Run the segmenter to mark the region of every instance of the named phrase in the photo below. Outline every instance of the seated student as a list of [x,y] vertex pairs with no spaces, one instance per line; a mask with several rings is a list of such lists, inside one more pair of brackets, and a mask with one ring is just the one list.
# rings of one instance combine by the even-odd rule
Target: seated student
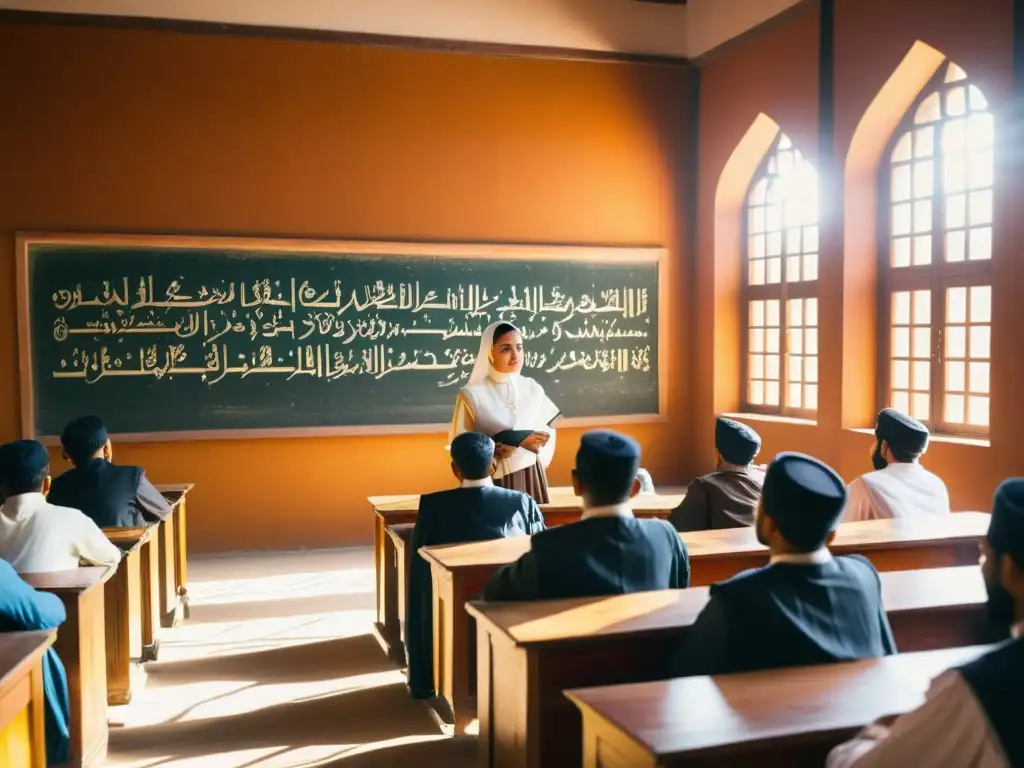
[[628,503],[629,498],[638,492],[639,445],[631,438],[608,431],[594,431],[584,434],[576,456],[576,467],[572,474],[574,492],[584,500],[581,521],[543,531],[532,538],[531,549],[515,562],[504,566],[493,575],[482,591],[484,600],[504,601],[604,595],[670,588],[686,588],[689,584],[689,564],[686,550],[678,534],[666,521],[655,519],[636,519]]
[[862,556],[833,557],[828,549],[847,497],[843,481],[831,468],[811,457],[796,453],[781,453],[769,464],[755,526],[758,540],[770,548],[770,563],[711,586],[709,601],[691,628],[675,659],[674,673],[679,676],[717,674],[876,657],[896,652],[890,625],[882,605],[880,578],[871,563]]
[[137,527],[163,519],[170,512],[170,505],[149,481],[141,467],[112,464],[112,447],[105,424],[99,417],[87,416],[71,421],[63,431],[61,437],[64,455],[74,466],[53,481],[48,500],[53,504],[79,509],[102,528],[115,527]]
[[751,464],[761,448],[761,440],[758,434],[748,426],[720,416],[716,423],[715,437],[716,449],[716,472],[692,480],[682,502],[670,515],[669,520],[679,532],[753,526],[765,474]]
[[[412,535],[411,548],[414,553],[424,546],[476,541],[533,534],[545,529],[544,519],[535,501],[524,493],[495,486],[490,476],[493,464],[495,445],[490,436],[466,431],[455,437],[451,444],[452,472],[460,482],[460,488],[424,495],[420,498],[418,518]],[[432,629],[432,587],[430,565],[422,557],[413,556],[408,586],[406,633],[410,692],[414,698],[429,698],[434,695]]]
[[848,522],[884,518],[897,518],[919,515],[950,514],[950,505],[948,491],[943,481],[919,464],[919,457],[925,452],[930,434],[923,424],[891,408],[886,408],[878,414],[875,432],[876,440],[871,459],[875,470],[856,479],[849,485],[849,498],[843,521]]
[[49,458],[46,449],[36,441],[22,440],[0,445],[0,557],[6,560],[20,573],[56,571],[77,568],[81,559],[96,565],[116,565],[121,557],[120,550],[110,542],[96,524],[77,509],[56,506],[48,503],[45,496],[50,487]]
[[1012,638],[972,663],[940,675],[932,683],[923,706],[892,721],[869,726],[854,739],[834,749],[828,759],[828,768],[930,766],[988,768],[1024,766],[1024,731],[1021,726],[1024,709],[1024,478],[1006,480],[996,492],[989,531],[981,546],[981,563],[987,589],[989,615],[1011,629]]
[[[66,611],[60,598],[52,594],[36,591],[19,577],[9,563],[0,559],[0,633],[56,629],[66,618]],[[51,647],[43,656],[42,662],[45,703],[45,729],[47,765],[58,765],[66,763],[69,758],[69,695],[65,669],[55,650]]]

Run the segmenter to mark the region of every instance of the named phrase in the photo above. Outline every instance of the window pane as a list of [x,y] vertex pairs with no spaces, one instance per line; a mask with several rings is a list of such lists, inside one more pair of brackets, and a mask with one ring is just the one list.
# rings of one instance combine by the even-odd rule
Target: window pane
[[805,253],[817,253],[818,249],[818,226],[809,226],[804,228],[803,239],[803,249]]
[[780,377],[780,355],[767,355],[765,358],[765,378],[771,380],[778,380]]
[[968,397],[968,423],[973,426],[989,426],[989,397],[972,397]]
[[800,282],[801,277],[800,274],[800,256],[787,256],[786,261],[786,282]]
[[766,351],[774,354],[779,352],[780,331],[777,327],[766,331]]
[[818,256],[815,254],[808,254],[803,257],[803,277],[805,281],[812,281],[818,279]]
[[799,382],[803,380],[803,357],[790,355],[788,362],[788,375],[790,381]]
[[782,210],[781,205],[767,205],[766,212],[765,226],[768,231],[772,232],[780,230],[782,226]]
[[766,252],[767,256],[776,256],[781,255],[782,247],[782,239],[781,232],[772,232],[767,235]]
[[906,358],[910,357],[910,328],[893,328],[892,347],[892,353],[894,357]]
[[798,408],[802,407],[802,385],[798,383],[790,383],[788,389],[789,393],[788,400],[789,400],[788,405],[791,407]]
[[751,329],[749,335],[749,347],[751,352],[756,353],[764,352],[764,337],[765,331],[761,329]]
[[943,154],[947,155],[959,153],[966,149],[966,134],[967,122],[963,119],[950,120],[942,126],[942,132],[941,145]]
[[892,267],[905,267],[910,265],[911,261],[911,238],[895,238],[892,244]]
[[817,356],[810,356],[805,358],[804,367],[805,381],[814,383],[818,381],[818,371]]
[[974,326],[970,328],[970,357],[984,359],[988,358],[990,354],[990,326]]
[[958,361],[950,361],[945,364],[946,374],[946,387],[947,391],[962,392],[966,390],[965,367],[965,363]]
[[804,350],[803,351],[804,332],[799,329],[793,329],[788,332],[788,349],[791,354],[802,354]]
[[967,159],[968,181],[971,188],[977,188],[992,187],[994,180],[993,168],[994,164],[994,155],[991,149],[975,150],[969,152]]
[[993,210],[993,194],[992,190],[983,190],[981,191],[975,191],[970,193],[970,223],[974,225],[991,223]]
[[963,395],[946,394],[945,399],[945,413],[944,418],[946,422],[953,424],[963,424],[965,419],[964,409],[965,405],[964,401],[965,399]]
[[969,241],[969,256],[970,260],[986,260],[991,259],[992,253],[992,232],[991,227],[980,227],[970,230]]
[[961,326],[948,326],[946,332],[946,357],[954,359],[962,359],[966,357],[966,329]]
[[930,290],[918,290],[913,292],[914,314],[914,324],[919,325],[930,325],[931,295]]
[[754,186],[750,194],[749,203],[752,205],[759,205],[764,204],[765,200],[767,186],[768,182],[768,178],[761,178]]
[[799,299],[788,301],[788,321],[790,325],[797,326],[803,326],[803,302]]
[[948,115],[953,116],[963,115],[967,109],[966,89],[962,86],[950,89],[946,94],[946,110]]
[[765,388],[765,404],[772,406],[779,406],[779,383],[776,381],[767,381]]
[[966,226],[966,197],[963,193],[947,196],[945,203],[946,207],[946,228],[951,229],[960,228]]
[[967,289],[964,287],[955,287],[947,289],[947,322],[953,324],[966,322],[967,312]]
[[963,230],[948,232],[946,239],[946,260],[949,262],[961,262],[965,260],[966,252],[966,234]]
[[915,327],[913,330],[913,357],[926,359],[930,357],[930,328],[926,327]]
[[749,254],[751,259],[759,259],[765,257],[765,239],[764,235],[759,235],[750,238],[749,245],[750,250]]
[[932,210],[931,199],[927,200],[919,200],[914,203],[913,224],[914,233],[930,232],[932,225]]
[[900,137],[895,146],[891,158],[893,162],[905,161],[911,159],[911,132],[906,132]]
[[897,360],[892,362],[892,384],[893,388],[902,389],[910,389],[910,365],[908,361],[902,360]]
[[968,118],[967,135],[967,143],[969,147],[979,149],[992,147],[994,144],[994,118],[992,114],[988,113],[978,113],[972,115]]
[[760,379],[764,377],[764,356],[752,354],[749,357],[749,378],[754,379]]
[[817,386],[813,384],[809,384],[804,386],[804,408],[811,410],[816,410],[817,406]]
[[816,326],[818,322],[817,311],[818,313],[818,300],[815,298],[809,298],[804,300],[804,322],[806,326]]
[[966,79],[966,74],[963,69],[959,67],[956,63],[950,62],[943,81],[947,83],[957,82]]
[[765,271],[764,260],[759,259],[750,261],[748,279],[750,285],[763,285],[765,280]]
[[934,174],[933,171],[934,166],[932,160],[915,162],[914,169],[913,193],[915,198],[930,197],[933,193]]
[[749,324],[752,326],[759,327],[764,325],[764,301],[757,300],[749,302]]
[[800,235],[801,231],[799,227],[787,230],[786,237],[786,254],[796,254],[800,253]]
[[766,317],[766,326],[778,326],[780,323],[780,303],[778,299],[774,299],[765,301]]
[[988,394],[990,382],[989,377],[989,363],[985,362],[971,362],[969,370],[969,376],[970,392],[976,394]]
[[[913,257],[913,265],[923,265],[931,263],[931,256],[932,246],[931,235],[919,235],[914,238]],[[929,220],[928,224],[930,229],[930,207],[929,210]]]
[[764,405],[764,385],[762,381],[751,381],[749,388],[749,400],[752,405]]
[[911,196],[911,169],[909,165],[902,165],[900,166],[895,166],[892,171],[892,186],[891,193],[892,201],[895,202],[909,199]]
[[910,234],[912,226],[912,207],[910,203],[902,203],[893,206],[892,213],[892,234],[896,236]]
[[932,122],[939,119],[941,107],[938,93],[934,93],[925,98],[919,107],[915,115],[915,123],[919,124]]
[[818,333],[817,329],[806,329],[804,332],[804,348],[805,354],[812,355],[816,355],[818,352]]
[[970,288],[970,315],[972,323],[988,323],[991,319],[991,286],[975,286]]
[[913,364],[913,389],[919,391],[928,391],[930,388],[930,367],[931,365],[929,361],[915,361]]
[[910,292],[903,291],[892,294],[892,322],[897,325],[909,325],[911,314],[911,296]]
[[767,258],[767,271],[766,282],[769,284],[775,284],[781,282],[781,258]]
[[921,421],[928,421],[930,417],[929,410],[929,395],[925,393],[913,392],[911,400],[912,404],[911,413],[912,417]]
[[915,131],[915,141],[914,154],[916,158],[927,157],[933,155],[934,143],[934,128],[930,126],[919,129]]
[[988,104],[980,89],[973,85],[969,85],[968,88],[968,96],[969,108],[973,111],[983,110],[987,108]]
[[903,413],[910,413],[910,402],[909,393],[904,391],[894,391],[892,395],[892,407]]
[[765,227],[765,211],[764,207],[759,206],[750,208],[749,215],[749,230],[751,234],[763,232]]

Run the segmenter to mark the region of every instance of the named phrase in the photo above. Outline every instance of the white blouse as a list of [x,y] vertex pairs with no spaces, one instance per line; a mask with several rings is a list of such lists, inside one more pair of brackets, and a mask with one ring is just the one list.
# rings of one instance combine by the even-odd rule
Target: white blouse
[[555,450],[555,428],[546,424],[560,413],[556,405],[547,397],[542,387],[531,378],[516,374],[501,383],[489,378],[480,383],[467,385],[459,392],[449,433],[449,441],[463,432],[474,431],[492,436],[507,429],[530,430],[551,434],[548,443],[536,454],[518,447],[510,458],[500,461],[495,477],[499,478],[530,467],[539,460],[545,469],[549,466]]

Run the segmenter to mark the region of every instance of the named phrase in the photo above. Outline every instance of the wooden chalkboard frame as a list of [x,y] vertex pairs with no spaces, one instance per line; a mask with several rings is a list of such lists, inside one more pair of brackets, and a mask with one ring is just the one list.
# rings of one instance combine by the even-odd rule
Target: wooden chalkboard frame
[[[273,253],[318,253],[328,256],[331,251],[363,255],[489,259],[575,260],[609,263],[658,263],[658,413],[566,418],[559,421],[560,426],[581,427],[663,422],[667,420],[668,381],[667,368],[670,334],[666,275],[667,249],[659,246],[605,246],[366,241],[176,235],[39,232],[19,232],[15,234],[18,317],[21,421],[23,437],[52,445],[59,444],[59,435],[36,435],[30,307],[29,262],[31,248],[38,245],[146,247],[194,249],[233,249]],[[264,438],[285,438],[446,433],[450,424],[435,424],[331,426],[318,427],[194,430],[114,434],[121,442],[151,442]]]

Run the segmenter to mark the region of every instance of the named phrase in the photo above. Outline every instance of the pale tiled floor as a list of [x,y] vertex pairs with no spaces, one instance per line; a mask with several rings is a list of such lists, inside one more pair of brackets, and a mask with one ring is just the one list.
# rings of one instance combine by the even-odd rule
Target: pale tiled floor
[[476,746],[473,737],[443,738],[422,705],[407,696],[402,673],[389,661],[371,635],[374,576],[371,549],[243,554],[212,558],[190,558],[191,620],[163,634],[159,661],[148,664],[148,684],[130,705],[111,710],[111,733],[108,765],[123,768],[290,768],[324,766],[347,768],[402,766],[458,768],[475,764]]

